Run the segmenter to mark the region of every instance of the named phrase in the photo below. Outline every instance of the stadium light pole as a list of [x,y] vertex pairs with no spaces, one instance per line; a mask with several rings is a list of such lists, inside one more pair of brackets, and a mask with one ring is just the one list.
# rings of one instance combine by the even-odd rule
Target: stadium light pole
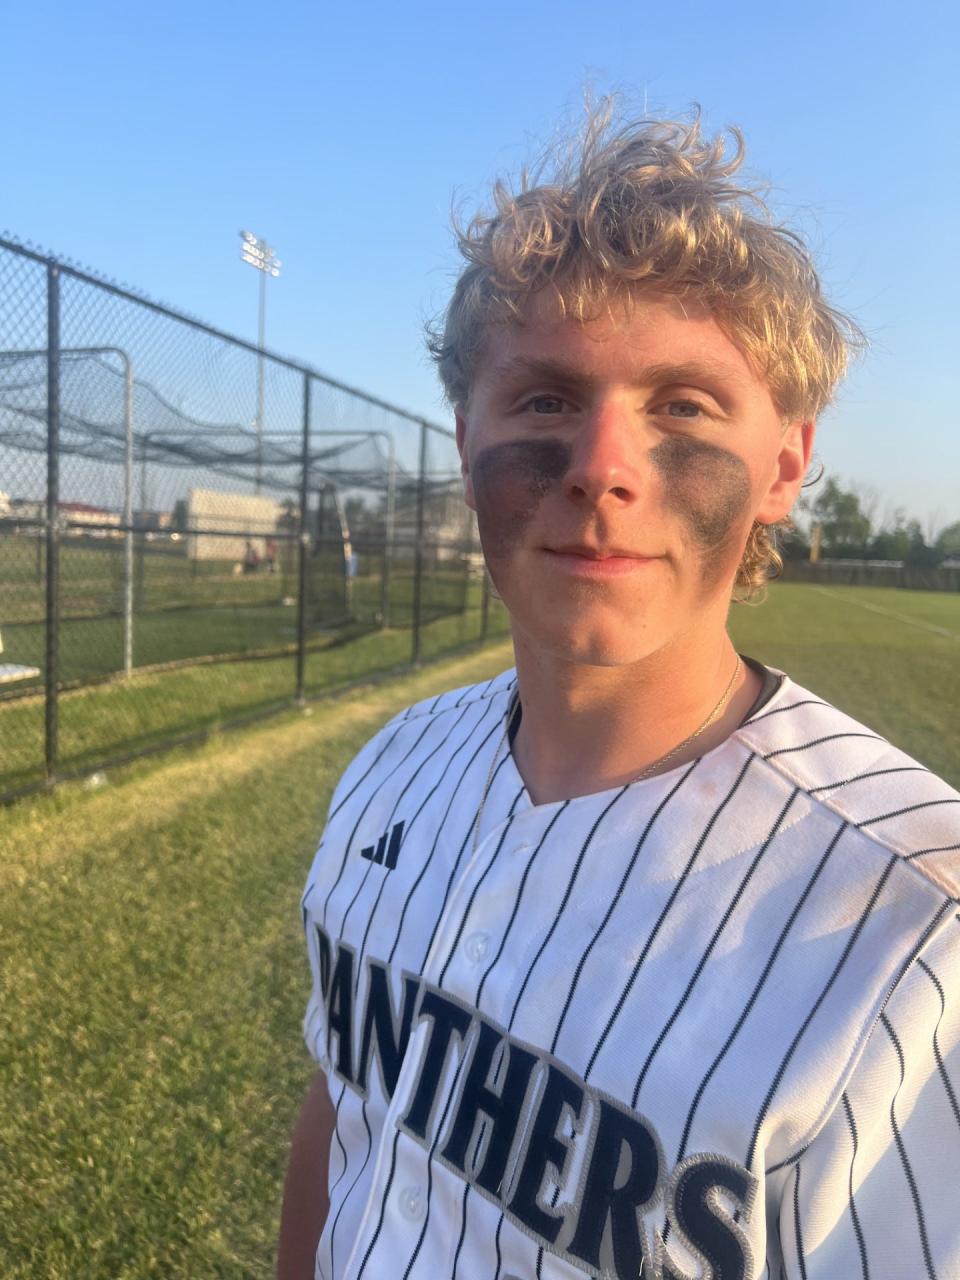
[[266,281],[268,277],[278,278],[282,264],[273,248],[263,239],[246,230],[241,230],[241,260],[260,271],[258,334],[257,406],[256,413],[257,457],[256,462],[255,493],[260,495],[262,486],[264,379],[265,320],[266,302]]

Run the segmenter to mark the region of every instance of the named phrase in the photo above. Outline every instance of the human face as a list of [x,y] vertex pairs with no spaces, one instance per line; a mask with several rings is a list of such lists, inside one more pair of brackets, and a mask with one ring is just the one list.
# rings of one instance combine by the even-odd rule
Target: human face
[[711,628],[723,631],[734,577],[754,519],[769,524],[787,515],[799,489],[812,448],[813,423],[784,423],[766,385],[709,314],[672,299],[640,300],[611,317],[579,323],[538,302],[518,323],[491,328],[466,407],[456,418],[467,504],[476,510],[482,545],[493,581],[512,618],[515,634],[542,653],[603,667],[628,664]]

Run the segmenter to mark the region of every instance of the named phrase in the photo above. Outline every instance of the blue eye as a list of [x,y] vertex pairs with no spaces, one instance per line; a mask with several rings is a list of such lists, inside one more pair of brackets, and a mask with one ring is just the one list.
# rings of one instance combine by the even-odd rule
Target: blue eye
[[700,415],[703,411],[700,405],[694,402],[686,400],[676,400],[668,403],[667,408],[669,416],[685,418],[693,418]]
[[532,398],[529,402],[529,406],[535,413],[542,414],[554,414],[562,412],[565,403],[560,396],[546,395],[543,395]]

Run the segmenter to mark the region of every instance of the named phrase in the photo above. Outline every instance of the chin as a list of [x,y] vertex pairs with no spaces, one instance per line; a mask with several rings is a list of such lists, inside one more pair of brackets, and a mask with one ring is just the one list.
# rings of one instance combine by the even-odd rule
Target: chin
[[523,621],[514,617],[514,633],[531,653],[574,665],[607,668],[627,667],[642,661],[662,647],[666,637],[638,634],[639,629],[609,628],[585,625],[581,620],[574,619],[572,624],[547,629],[539,618],[531,627],[524,626]]

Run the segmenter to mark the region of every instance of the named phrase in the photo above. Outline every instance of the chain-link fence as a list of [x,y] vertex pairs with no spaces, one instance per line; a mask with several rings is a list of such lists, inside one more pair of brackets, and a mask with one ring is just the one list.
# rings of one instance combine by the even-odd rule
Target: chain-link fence
[[0,800],[281,708],[353,679],[424,658],[504,629],[503,614],[490,601],[472,518],[462,501],[454,436],[434,424],[17,244],[0,243]]

